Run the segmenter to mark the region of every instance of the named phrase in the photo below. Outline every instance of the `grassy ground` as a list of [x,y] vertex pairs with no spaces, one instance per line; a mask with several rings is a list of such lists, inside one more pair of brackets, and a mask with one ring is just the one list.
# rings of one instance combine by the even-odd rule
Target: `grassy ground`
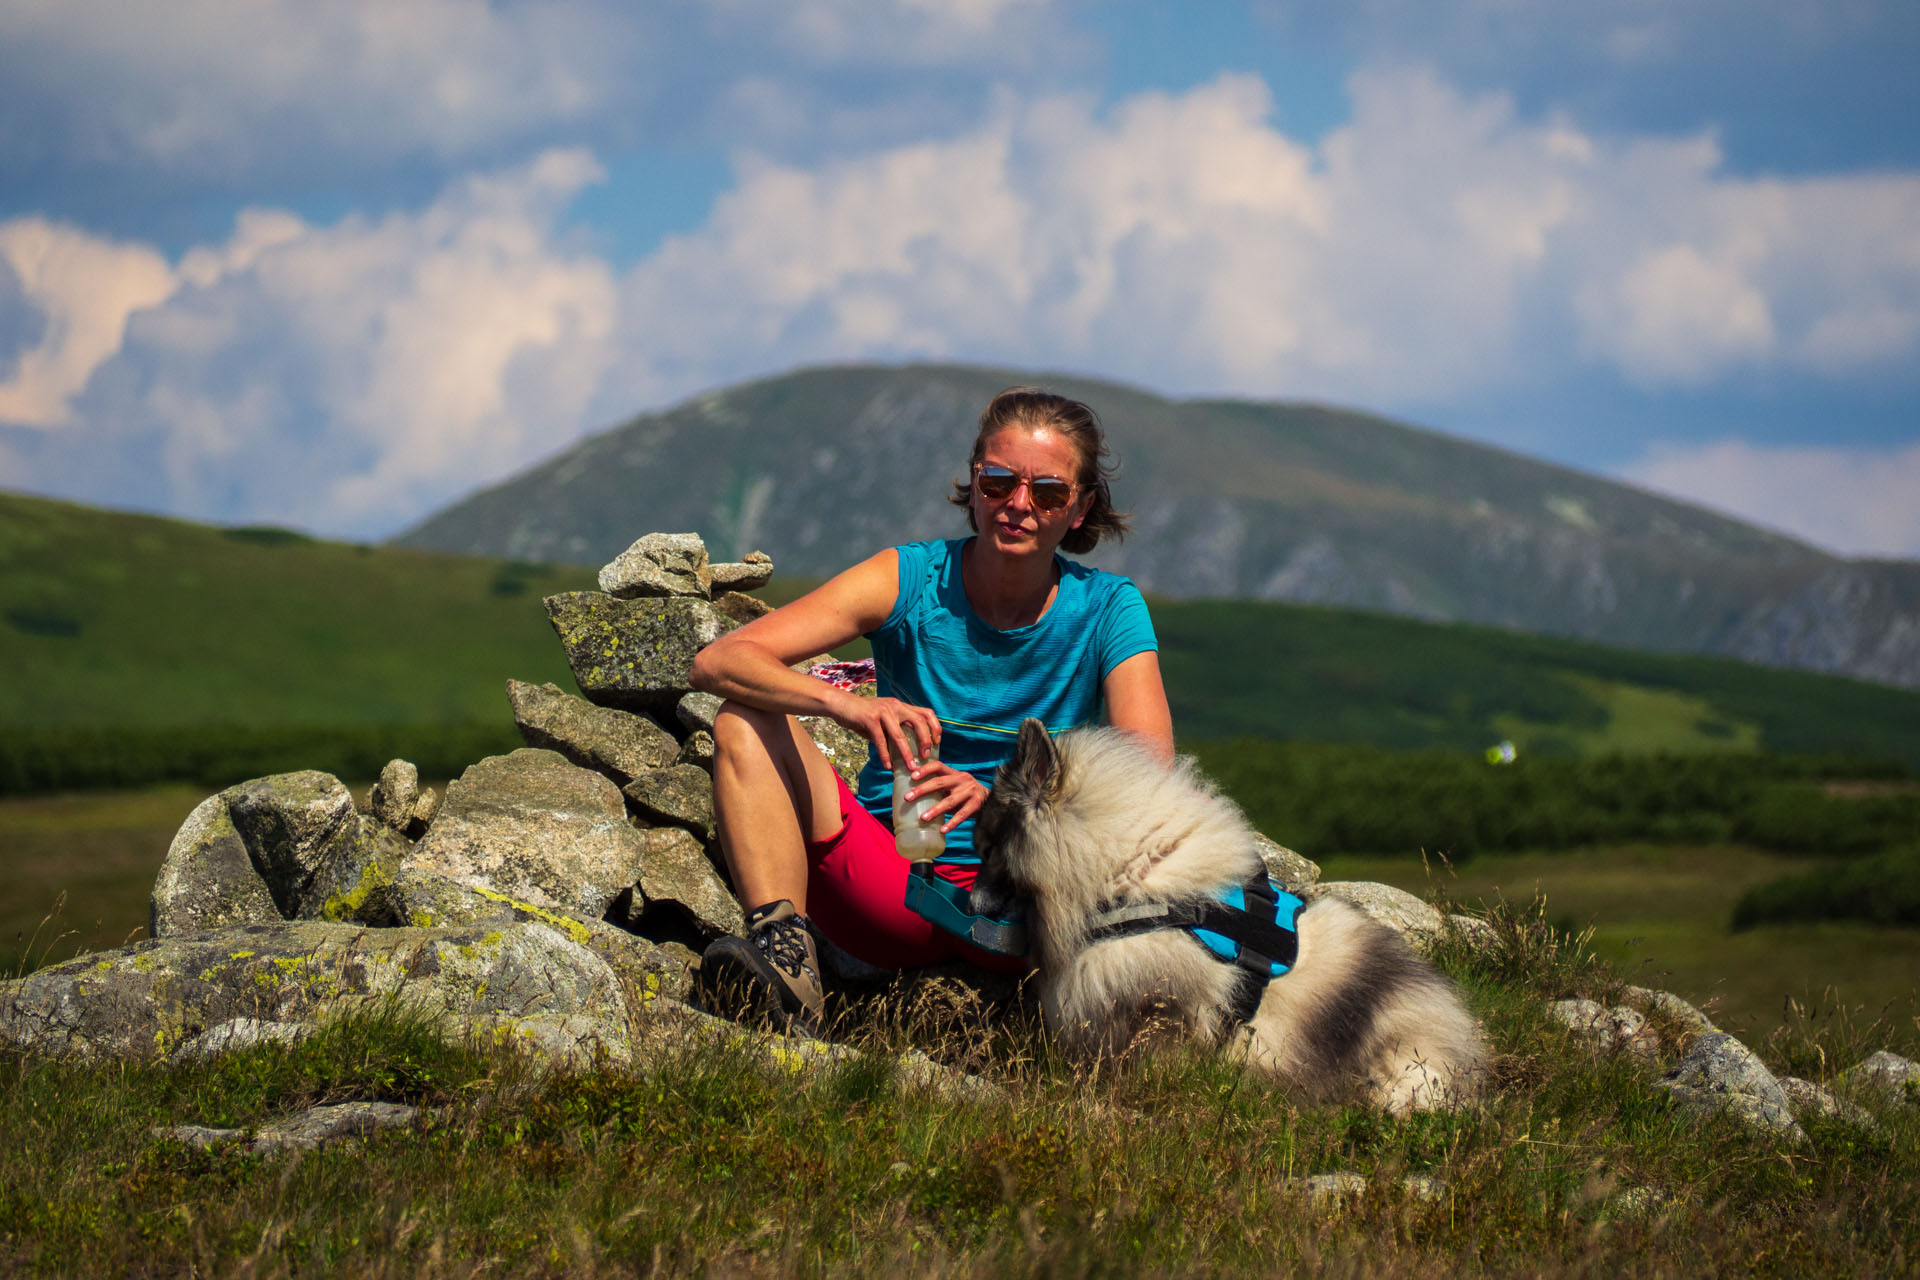
[[1827,1016],[1875,1017],[1886,1013],[1911,1053],[1920,1041],[1920,931],[1837,923],[1762,926],[1736,934],[1727,928],[1733,905],[1748,888],[1787,873],[1821,865],[1817,860],[1787,858],[1733,846],[1631,846],[1572,852],[1478,856],[1456,869],[1403,858],[1329,858],[1323,865],[1324,878],[1375,880],[1424,894],[1436,887],[1460,904],[1544,902],[1545,913],[1567,930],[1592,929],[1593,946],[1633,982],[1672,990],[1709,1009],[1719,1023],[1751,1040],[1773,1033],[1790,1014],[1789,1001]]
[[[1766,925],[1735,935],[1727,927],[1733,904],[1747,888],[1793,870],[1822,865],[1816,860],[1785,858],[1727,845],[1677,846],[1643,844],[1566,853],[1479,856],[1457,869],[1457,878],[1435,863],[1433,882],[1462,904],[1501,899],[1523,905],[1543,895],[1549,916],[1571,930],[1592,927],[1595,947],[1641,984],[1665,987],[1706,1004],[1730,1027],[1761,1037],[1779,1026],[1789,998],[1806,1007],[1901,1012],[1920,1049],[1912,1018],[1920,968],[1920,931],[1842,924]],[[16,972],[28,953],[37,964],[143,937],[151,884],[174,833],[206,791],[188,786],[0,800],[0,868],[11,889],[0,897],[0,973]],[[1426,893],[1430,875],[1416,859],[1339,857],[1324,860],[1325,878],[1379,880]],[[41,924],[64,895],[64,902],[51,924]]]
[[[513,1061],[445,1047],[399,1018],[339,1026],[305,1044],[182,1067],[72,1066],[0,1056],[0,1269],[66,1275],[510,1274],[1040,1276],[1325,1273],[1340,1275],[1886,1275],[1908,1273],[1920,1255],[1920,1131],[1911,1111],[1876,1134],[1819,1122],[1800,1151],[1751,1135],[1729,1120],[1685,1126],[1652,1083],[1656,1068],[1625,1054],[1594,1059],[1545,1019],[1540,998],[1574,987],[1606,996],[1611,975],[1541,923],[1509,919],[1490,953],[1441,956],[1485,1019],[1499,1055],[1485,1108],[1402,1120],[1309,1099],[1208,1057],[1176,1050],[1091,1072],[1056,1058],[1026,1012],[931,1000],[856,1010],[840,1030],[874,1051],[919,1044],[997,1086],[987,1099],[948,1101],[904,1087],[881,1052],[809,1079],[770,1076],[727,1045],[668,1052],[633,1069],[538,1080]],[[254,1126],[316,1101],[407,1101],[428,1109],[417,1128],[303,1156],[198,1151],[152,1135],[163,1124]],[[1855,1060],[1872,1043],[1822,1026],[1769,1049],[1778,1064]],[[1311,1206],[1289,1180],[1323,1172],[1360,1172],[1370,1189],[1339,1211]],[[1416,1173],[1439,1179],[1431,1200],[1406,1194],[1401,1180]]]

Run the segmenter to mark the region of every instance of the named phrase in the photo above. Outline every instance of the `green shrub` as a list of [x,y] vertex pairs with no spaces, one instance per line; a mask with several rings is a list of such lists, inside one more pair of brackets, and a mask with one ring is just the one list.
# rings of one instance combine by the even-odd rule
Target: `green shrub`
[[1827,920],[1854,920],[1883,925],[1920,926],[1920,844],[1825,867],[1815,871],[1785,876],[1749,890],[1735,906],[1731,924],[1736,931],[1762,924]]

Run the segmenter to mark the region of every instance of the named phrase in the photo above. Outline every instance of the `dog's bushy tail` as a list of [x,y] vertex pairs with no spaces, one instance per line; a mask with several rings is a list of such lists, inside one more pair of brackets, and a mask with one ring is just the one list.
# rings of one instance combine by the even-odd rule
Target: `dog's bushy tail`
[[1321,898],[1298,916],[1299,951],[1293,971],[1271,983],[1253,1020],[1249,1058],[1318,1094],[1332,1094],[1357,1084],[1368,1100],[1395,1113],[1463,1104],[1479,1094],[1488,1060],[1485,1038],[1450,982],[1413,952],[1402,937],[1345,902]]

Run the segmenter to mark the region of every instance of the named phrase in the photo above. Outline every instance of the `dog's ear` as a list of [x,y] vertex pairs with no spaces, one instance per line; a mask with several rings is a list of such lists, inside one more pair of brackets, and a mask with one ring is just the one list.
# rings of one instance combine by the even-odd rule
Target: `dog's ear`
[[1057,791],[1059,783],[1059,760],[1057,751],[1044,725],[1039,719],[1028,717],[1021,725],[1013,755],[996,776],[995,790],[1009,799],[1027,806],[1036,806],[1047,800]]

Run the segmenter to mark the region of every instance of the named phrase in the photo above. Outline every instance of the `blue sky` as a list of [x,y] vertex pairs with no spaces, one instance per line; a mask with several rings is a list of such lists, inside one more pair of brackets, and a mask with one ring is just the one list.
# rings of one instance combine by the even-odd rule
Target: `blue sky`
[[1657,487],[1854,554],[1920,556],[1920,76],[1920,7],[1903,0],[1254,0],[1198,5],[1017,0],[550,0],[543,3],[9,0],[0,20],[0,486],[218,521],[278,521],[333,535],[378,538],[595,430],[733,380],[828,360],[954,358],[1111,376],[1174,394],[1307,398],[1353,405]]

